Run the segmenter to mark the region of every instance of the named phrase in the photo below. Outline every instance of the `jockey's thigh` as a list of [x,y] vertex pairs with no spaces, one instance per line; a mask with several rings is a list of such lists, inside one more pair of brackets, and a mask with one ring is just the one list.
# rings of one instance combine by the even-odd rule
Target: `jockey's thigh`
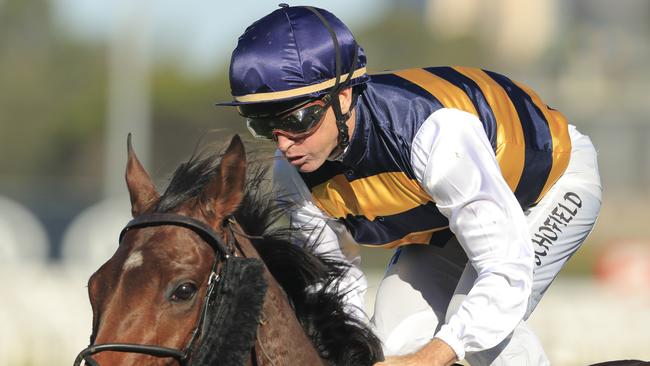
[[524,319],[528,318],[537,305],[548,288],[566,262],[579,248],[593,228],[600,210],[602,190],[597,163],[597,153],[589,137],[580,134],[574,127],[570,126],[570,134],[572,142],[572,150],[570,162],[565,172],[537,205],[525,212],[535,253],[535,262],[532,292]]
[[460,246],[453,240],[442,247],[431,245],[410,245],[399,248],[391,260],[384,277],[377,290],[373,316],[371,323],[377,335],[382,342],[384,352],[386,356],[408,354],[416,351],[430,341],[443,324],[448,305],[467,261],[466,255]]

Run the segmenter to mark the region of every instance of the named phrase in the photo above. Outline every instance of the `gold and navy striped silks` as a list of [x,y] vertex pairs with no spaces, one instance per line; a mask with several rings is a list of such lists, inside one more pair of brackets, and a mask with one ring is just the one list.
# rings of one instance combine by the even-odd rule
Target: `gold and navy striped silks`
[[431,198],[416,181],[410,163],[410,145],[421,125],[432,113],[441,108],[455,108],[474,114],[479,118],[490,141],[505,180],[524,209],[538,202],[563,173],[568,165],[571,148],[567,122],[562,114],[546,106],[532,90],[500,74],[479,69],[460,67],[432,67],[411,69],[374,75],[358,100],[356,126],[350,147],[340,162],[327,162],[315,172],[301,175],[310,189],[317,205],[327,214],[344,222],[357,242],[364,245],[394,247],[412,243],[441,244],[450,236],[447,219],[439,212]]

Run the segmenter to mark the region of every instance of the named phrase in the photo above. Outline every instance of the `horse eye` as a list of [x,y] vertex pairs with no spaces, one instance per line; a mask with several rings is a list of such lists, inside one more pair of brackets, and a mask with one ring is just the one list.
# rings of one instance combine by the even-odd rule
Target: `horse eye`
[[170,300],[179,302],[182,301],[187,301],[191,299],[197,291],[196,287],[193,283],[184,283],[180,285],[176,288],[172,294]]

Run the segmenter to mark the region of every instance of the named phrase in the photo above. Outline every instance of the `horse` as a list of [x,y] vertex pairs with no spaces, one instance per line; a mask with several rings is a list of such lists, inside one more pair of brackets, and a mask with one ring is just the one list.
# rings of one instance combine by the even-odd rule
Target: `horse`
[[367,326],[344,308],[345,291],[338,290],[339,281],[347,269],[346,265],[325,256],[318,256],[305,245],[295,245],[299,235],[281,225],[281,218],[286,208],[269,197],[270,191],[264,182],[265,168],[257,167],[248,175],[246,153],[241,139],[236,134],[223,154],[195,153],[176,169],[165,192],[160,195],[134,152],[130,134],[127,139],[127,159],[126,178],[133,218],[121,232],[116,253],[88,279],[88,292],[93,314],[90,346],[80,352],[73,364],[102,365],[236,365],[265,366],[298,365],[371,365],[383,359],[380,342]]

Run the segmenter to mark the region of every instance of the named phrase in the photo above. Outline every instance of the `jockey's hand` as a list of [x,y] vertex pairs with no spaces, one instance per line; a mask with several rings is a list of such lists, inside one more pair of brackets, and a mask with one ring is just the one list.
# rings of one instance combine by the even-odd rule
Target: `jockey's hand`
[[373,366],[445,366],[452,365],[457,359],[456,355],[452,348],[443,341],[439,339],[435,338],[417,352],[409,355],[387,357],[385,361],[377,363]]

